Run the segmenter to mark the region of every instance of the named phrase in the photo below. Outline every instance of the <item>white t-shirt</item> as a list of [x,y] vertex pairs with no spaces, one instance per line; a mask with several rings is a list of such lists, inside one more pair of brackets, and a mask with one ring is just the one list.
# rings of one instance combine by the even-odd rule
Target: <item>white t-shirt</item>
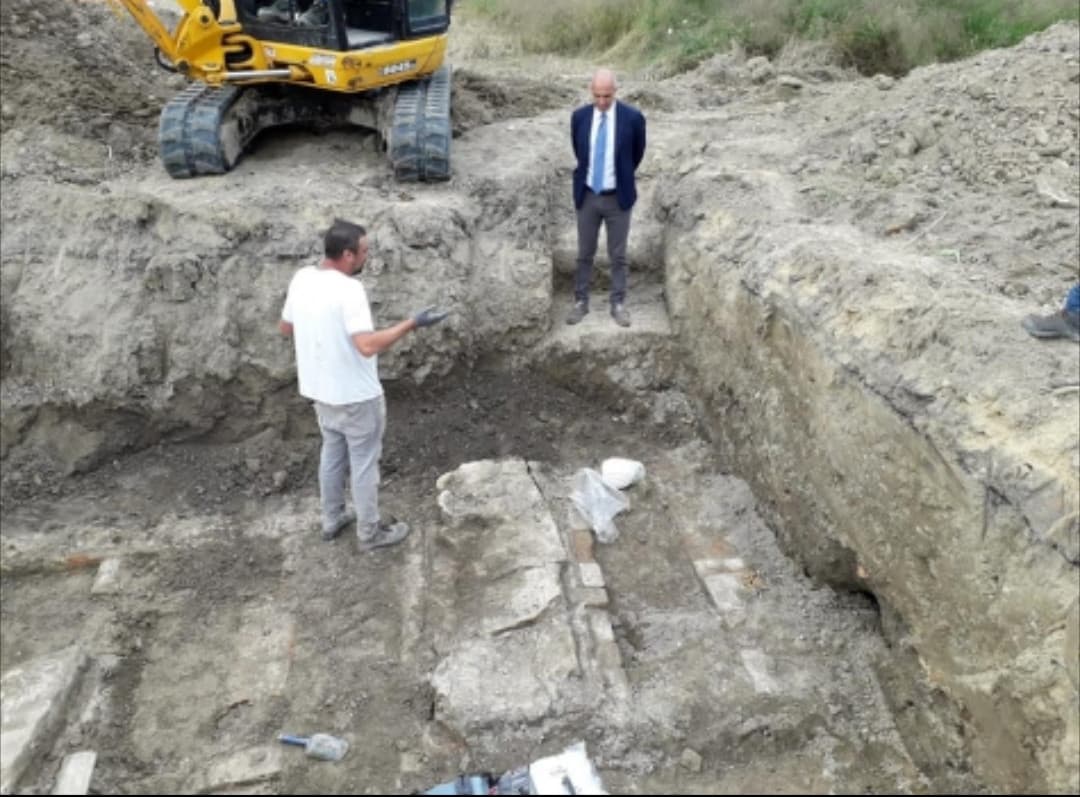
[[309,266],[300,269],[291,280],[281,318],[292,325],[300,395],[309,399],[332,405],[342,405],[365,401],[381,396],[383,391],[378,378],[377,356],[364,357],[356,349],[351,339],[353,333],[375,331],[365,290],[361,282],[331,268]]

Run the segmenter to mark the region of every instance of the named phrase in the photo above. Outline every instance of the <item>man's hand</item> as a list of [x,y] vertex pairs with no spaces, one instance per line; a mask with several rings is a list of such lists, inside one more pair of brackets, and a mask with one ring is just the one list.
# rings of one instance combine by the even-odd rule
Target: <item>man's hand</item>
[[417,327],[421,328],[433,325],[445,319],[450,312],[433,306],[429,306],[414,316],[414,320]]

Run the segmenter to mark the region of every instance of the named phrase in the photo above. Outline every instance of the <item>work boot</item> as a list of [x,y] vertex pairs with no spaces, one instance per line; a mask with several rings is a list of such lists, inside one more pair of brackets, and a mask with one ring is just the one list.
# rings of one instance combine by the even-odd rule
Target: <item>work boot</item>
[[327,25],[329,21],[329,17],[328,8],[325,0],[313,0],[311,6],[297,18],[297,24],[301,27],[321,27]]
[[340,535],[341,531],[354,521],[356,518],[355,512],[351,510],[346,510],[338,520],[329,528],[325,527],[322,530],[322,539],[325,541],[331,541]]
[[566,324],[573,325],[578,323],[587,315],[589,311],[587,302],[581,301],[576,301],[566,320]]
[[1074,341],[1080,342],[1080,313],[1070,312],[1065,309],[1046,316],[1029,315],[1023,319],[1022,326],[1033,336],[1039,338],[1069,338]]
[[382,547],[394,545],[405,539],[411,530],[407,523],[401,522],[395,522],[391,524],[380,522],[371,536],[365,537],[358,537],[358,549],[362,552],[367,552]]
[[629,327],[631,324],[630,316],[629,312],[622,303],[617,303],[611,306],[611,314],[616,323],[620,326],[625,327]]
[[287,23],[291,23],[291,9],[290,4],[291,0],[274,0],[274,2],[267,6],[258,9],[257,16],[260,21]]

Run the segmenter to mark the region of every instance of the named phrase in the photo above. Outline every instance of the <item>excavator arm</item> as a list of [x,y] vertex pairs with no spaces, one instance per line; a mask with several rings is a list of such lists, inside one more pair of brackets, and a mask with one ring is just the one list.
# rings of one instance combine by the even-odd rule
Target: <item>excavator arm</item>
[[[218,84],[230,78],[229,73],[239,66],[242,74],[252,75],[267,68],[264,52],[253,39],[244,35],[238,22],[234,0],[219,0],[219,10],[216,17],[213,9],[199,0],[175,0],[183,10],[183,16],[172,33],[146,0],[109,0],[113,5],[123,7],[149,36],[162,56],[187,77],[211,84]],[[301,70],[294,73],[290,70],[282,74],[276,73],[268,76],[298,80],[305,80]]]

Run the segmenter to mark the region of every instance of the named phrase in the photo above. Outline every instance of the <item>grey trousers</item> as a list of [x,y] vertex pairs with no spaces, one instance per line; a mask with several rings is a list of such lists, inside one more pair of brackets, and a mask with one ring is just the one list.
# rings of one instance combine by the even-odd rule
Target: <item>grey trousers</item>
[[575,301],[588,303],[593,264],[597,248],[601,224],[605,225],[608,253],[611,265],[611,284],[610,301],[612,305],[625,302],[628,269],[626,255],[632,209],[622,210],[615,195],[598,195],[586,190],[584,201],[577,212],[578,249],[574,289]]
[[378,505],[379,463],[386,420],[385,398],[381,396],[368,401],[338,406],[314,402],[322,439],[319,473],[322,527],[324,531],[330,531],[336,527],[346,512],[345,486],[348,476],[356,514],[357,535],[365,540],[375,534],[380,519]]

